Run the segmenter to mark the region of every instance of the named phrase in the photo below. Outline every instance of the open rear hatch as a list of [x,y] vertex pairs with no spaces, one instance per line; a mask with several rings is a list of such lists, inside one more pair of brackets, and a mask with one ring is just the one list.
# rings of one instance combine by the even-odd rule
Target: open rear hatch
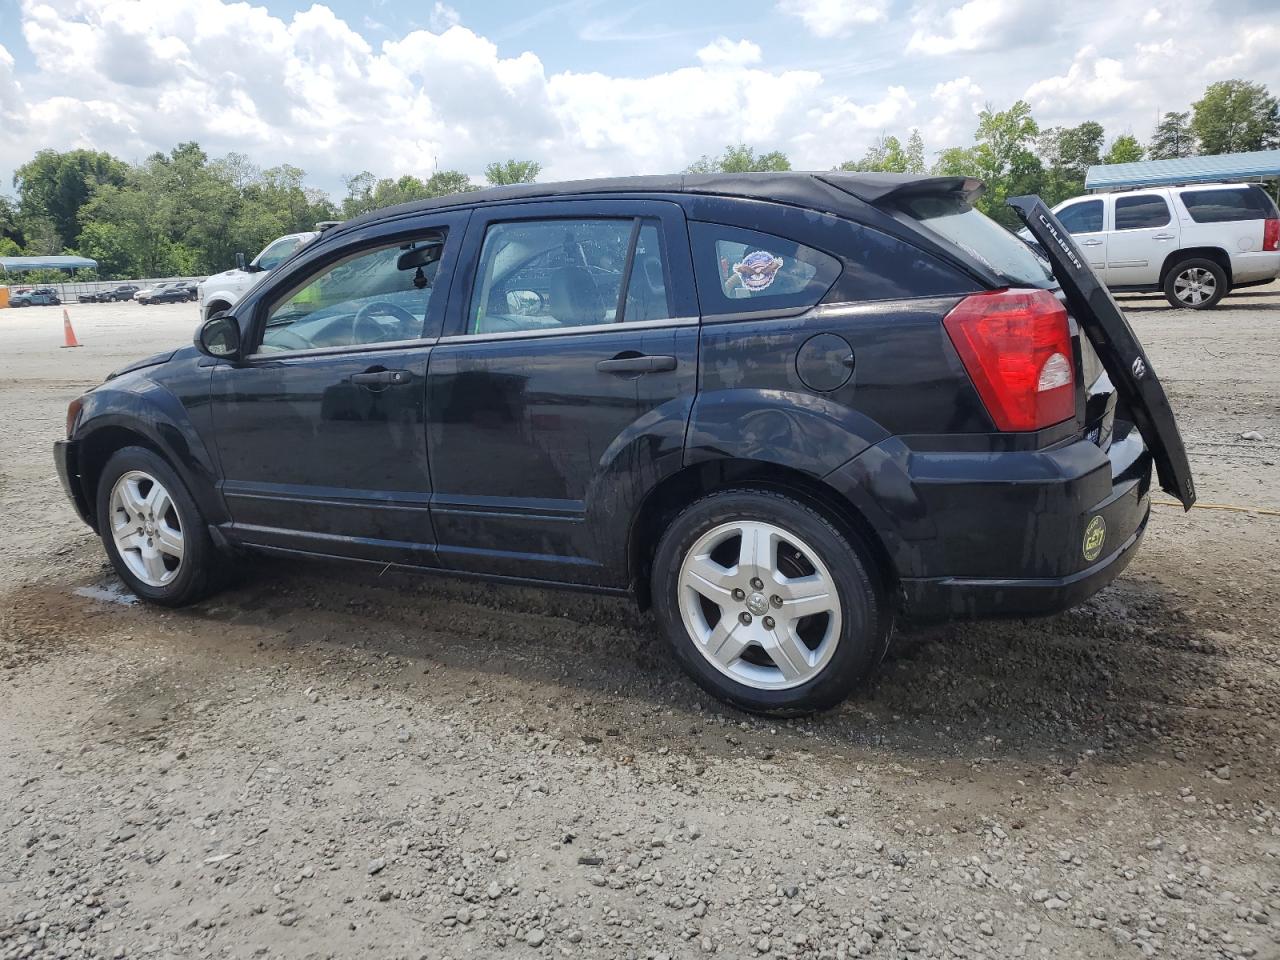
[[1161,488],[1174,496],[1189,510],[1196,498],[1191,470],[1171,406],[1150,361],[1114,298],[1093,272],[1068,233],[1037,196],[1012,197],[1007,203],[1017,212],[1048,257],[1071,312],[1088,337],[1153,456]]

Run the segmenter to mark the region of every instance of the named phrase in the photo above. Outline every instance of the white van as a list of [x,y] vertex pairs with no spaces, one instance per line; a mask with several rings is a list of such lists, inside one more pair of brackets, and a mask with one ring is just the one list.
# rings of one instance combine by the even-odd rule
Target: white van
[[1097,274],[1112,291],[1162,291],[1173,307],[1199,309],[1214,307],[1231,289],[1268,283],[1280,276],[1280,210],[1261,186],[1237,183],[1148,188],[1074,198],[1060,203],[1053,211],[1075,240]]

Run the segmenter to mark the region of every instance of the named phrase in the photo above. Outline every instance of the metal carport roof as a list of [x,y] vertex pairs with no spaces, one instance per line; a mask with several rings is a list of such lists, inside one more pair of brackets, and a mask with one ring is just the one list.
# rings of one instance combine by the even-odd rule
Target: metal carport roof
[[43,269],[58,269],[62,270],[87,269],[96,269],[98,265],[97,261],[89,258],[74,256],[18,256],[14,257],[0,257],[0,269],[6,272],[18,272]]
[[1085,183],[1086,189],[1101,190],[1200,182],[1228,182],[1266,178],[1280,178],[1280,150],[1260,151],[1092,166],[1088,168]]

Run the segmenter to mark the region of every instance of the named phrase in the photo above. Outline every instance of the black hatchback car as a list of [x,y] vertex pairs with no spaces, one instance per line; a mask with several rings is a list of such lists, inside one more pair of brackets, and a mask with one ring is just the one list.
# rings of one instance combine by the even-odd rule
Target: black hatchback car
[[654,609],[680,661],[709,692],[751,711],[797,712],[836,704],[883,655],[895,618],[1044,614],[1081,601],[1115,578],[1133,556],[1147,524],[1153,459],[1163,486],[1189,505],[1194,496],[1180,437],[1160,385],[1119,310],[1049,212],[1034,197],[1016,202],[1053,265],[971,206],[980,184],[960,178],[795,173],[642,178],[500,188],[389,208],[345,223],[300,250],[233,308],[201,327],[194,346],[138,361],[72,403],[56,461],[69,495],[132,590],[157,604],[188,604],[216,585],[222,555],[242,549],[341,558],[510,581],[631,594]]

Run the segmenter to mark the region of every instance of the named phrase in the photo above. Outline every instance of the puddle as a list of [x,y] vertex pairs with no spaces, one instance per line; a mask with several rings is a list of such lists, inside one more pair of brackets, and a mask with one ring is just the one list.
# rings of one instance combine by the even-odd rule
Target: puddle
[[73,591],[75,595],[95,600],[126,606],[132,606],[139,602],[137,596],[125,590],[122,584],[117,582],[99,586],[84,586],[77,588]]

